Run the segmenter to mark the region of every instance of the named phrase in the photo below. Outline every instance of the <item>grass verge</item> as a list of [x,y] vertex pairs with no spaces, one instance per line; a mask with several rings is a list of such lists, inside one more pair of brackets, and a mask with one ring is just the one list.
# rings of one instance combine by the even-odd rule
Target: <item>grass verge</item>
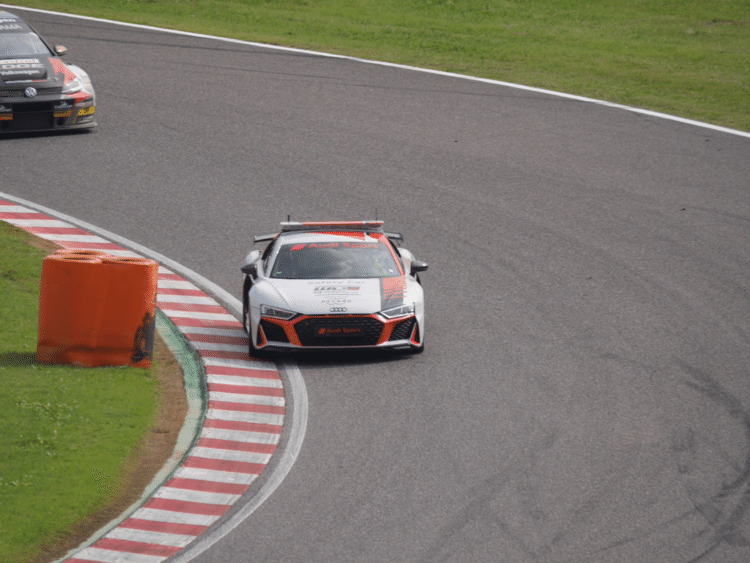
[[297,47],[449,71],[533,86],[645,108],[743,130],[750,131],[750,4],[745,0],[706,2],[702,0],[663,0],[648,2],[637,0],[525,0],[352,0],[19,0],[19,5],[280,45]]
[[120,367],[91,369],[36,363],[36,354],[39,284],[42,260],[55,246],[0,221],[0,338],[0,412],[4,413],[0,421],[0,506],[0,562],[43,562],[63,555],[132,503],[171,453],[186,410],[180,367],[160,343],[156,349],[153,370]]

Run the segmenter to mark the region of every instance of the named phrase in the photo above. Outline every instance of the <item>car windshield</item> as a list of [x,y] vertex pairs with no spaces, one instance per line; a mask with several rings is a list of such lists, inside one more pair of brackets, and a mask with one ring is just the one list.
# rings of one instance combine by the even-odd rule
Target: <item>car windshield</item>
[[51,54],[44,42],[33,32],[25,33],[9,33],[0,35],[0,59],[22,56],[37,55],[48,56]]
[[381,278],[399,276],[400,272],[392,254],[386,245],[378,241],[348,242],[333,242],[290,244],[283,245],[280,249],[271,273],[271,278],[290,279],[332,279],[355,278]]

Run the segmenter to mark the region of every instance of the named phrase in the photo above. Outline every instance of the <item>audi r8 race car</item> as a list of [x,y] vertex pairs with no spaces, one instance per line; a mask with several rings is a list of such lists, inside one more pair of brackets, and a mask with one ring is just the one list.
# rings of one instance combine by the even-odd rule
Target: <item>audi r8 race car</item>
[[249,333],[249,352],[252,356],[263,350],[280,350],[362,348],[402,349],[420,353],[424,348],[424,300],[419,274],[427,270],[428,264],[415,260],[410,251],[400,247],[403,235],[383,232],[383,221],[360,221],[356,222],[281,222],[281,232],[255,237],[255,242],[269,242],[264,251],[254,250],[247,255],[241,268],[244,275],[243,296],[245,330]]
[[87,73],[77,66],[63,63],[60,58],[67,50],[62,46],[51,46],[28,24],[12,13],[0,11],[0,133],[27,131],[92,128],[98,124],[94,121],[95,105],[95,93]]

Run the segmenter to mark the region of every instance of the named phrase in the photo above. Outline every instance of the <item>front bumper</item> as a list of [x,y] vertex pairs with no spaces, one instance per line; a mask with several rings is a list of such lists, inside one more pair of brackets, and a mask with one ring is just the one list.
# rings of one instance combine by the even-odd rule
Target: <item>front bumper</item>
[[49,96],[39,96],[31,100],[24,98],[3,97],[0,103],[0,133],[39,131],[50,131],[64,129],[88,129],[96,127],[94,97],[89,95],[79,96],[51,95]]
[[388,319],[377,314],[369,315],[333,315],[311,316],[302,315],[288,321],[276,318],[262,317],[258,325],[255,340],[255,348],[260,349],[276,349],[280,350],[345,348],[411,348],[420,347],[422,338],[420,327],[415,315],[393,319]]

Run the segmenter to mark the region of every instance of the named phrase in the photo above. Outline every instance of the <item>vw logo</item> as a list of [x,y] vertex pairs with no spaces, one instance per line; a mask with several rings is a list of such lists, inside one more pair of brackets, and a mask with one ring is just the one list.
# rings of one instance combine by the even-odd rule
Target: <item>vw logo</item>
[[36,96],[37,94],[37,90],[33,87],[27,87],[24,91],[24,95],[28,98],[32,98]]
[[347,311],[347,308],[345,307],[331,307],[330,310],[331,313],[343,313]]

